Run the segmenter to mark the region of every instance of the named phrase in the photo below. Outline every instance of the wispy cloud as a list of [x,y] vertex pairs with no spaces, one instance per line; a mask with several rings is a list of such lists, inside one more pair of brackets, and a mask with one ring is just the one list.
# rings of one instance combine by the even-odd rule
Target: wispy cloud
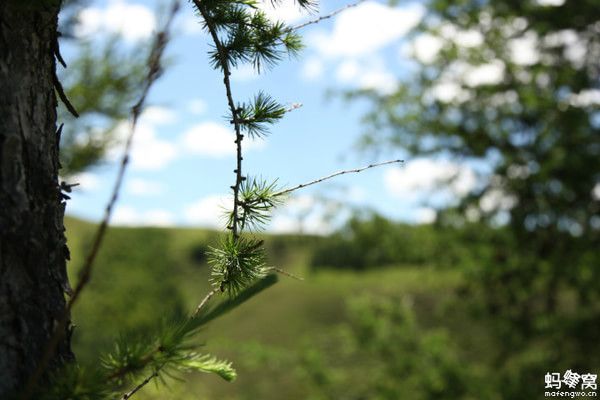
[[184,210],[185,222],[190,224],[213,228],[222,228],[225,221],[225,214],[227,209],[231,208],[232,201],[231,196],[214,194],[216,195],[209,195],[187,205]]
[[317,50],[321,55],[328,57],[357,57],[374,53],[399,39],[419,23],[425,12],[423,5],[415,4],[404,7],[392,7],[372,1],[368,1],[344,12],[335,18],[332,31],[316,30],[308,38],[309,44]]
[[[137,125],[130,156],[132,169],[143,170],[159,170],[165,167],[176,158],[179,152],[175,144],[170,141],[160,138],[156,135],[155,126],[142,119]],[[113,161],[120,159],[122,148],[122,144],[129,132],[131,125],[127,122],[123,122],[117,127],[116,132],[119,144],[110,149],[108,153],[108,158]]]
[[384,183],[388,193],[397,198],[408,202],[417,203],[427,200],[427,202],[445,203],[453,201],[465,195],[475,188],[477,184],[477,177],[475,171],[468,165],[445,160],[434,160],[421,158],[407,162],[404,167],[396,167],[388,168],[384,173]]
[[[234,133],[229,129],[221,124],[214,122],[204,122],[193,126],[186,131],[181,137],[180,142],[182,149],[189,153],[203,155],[211,157],[220,157],[233,156],[236,150]],[[247,137],[244,141],[244,147],[246,151],[264,147],[264,142],[260,139],[253,140]]]
[[161,209],[154,209],[142,212],[133,207],[124,205],[116,208],[111,221],[111,225],[126,226],[156,226],[165,227],[174,225],[175,220],[173,215],[171,212]]
[[89,37],[101,34],[120,34],[126,41],[134,41],[148,38],[156,30],[156,19],[152,11],[147,7],[143,5],[130,3],[122,0],[111,0],[105,8],[93,7],[88,7],[82,10],[78,17],[78,22],[75,28],[75,34],[79,37]]
[[162,194],[164,191],[164,186],[159,182],[138,178],[134,178],[127,182],[127,191],[133,195],[142,196],[154,196]]

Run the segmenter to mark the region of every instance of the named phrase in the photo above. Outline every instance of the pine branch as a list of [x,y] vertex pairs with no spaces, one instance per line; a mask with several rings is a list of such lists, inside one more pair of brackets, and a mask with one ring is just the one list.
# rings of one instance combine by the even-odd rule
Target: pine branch
[[132,121],[130,131],[126,141],[117,176],[110,199],[107,204],[103,218],[95,234],[92,245],[79,274],[79,281],[72,293],[63,314],[58,320],[53,333],[46,345],[43,355],[34,372],[29,378],[20,400],[30,400],[37,384],[47,367],[57,346],[64,336],[66,328],[70,320],[70,312],[84,289],[90,281],[95,260],[103,242],[113,209],[117,200],[128,163],[136,127],[148,94],[152,86],[160,76],[162,72],[161,59],[168,40],[168,34],[172,22],[179,8],[179,0],[174,0],[172,8],[163,30],[156,35],[148,62],[149,69],[139,101],[132,107]]
[[298,30],[310,25],[319,23],[324,20],[329,19],[342,12],[346,10],[357,6],[366,0],[359,0],[354,3],[349,4],[334,11],[326,15],[324,15],[293,27],[292,30]]
[[157,370],[147,377],[135,387],[131,390],[120,397],[120,400],[125,400],[129,399],[146,385],[153,379],[158,376],[158,370]]
[[234,192],[233,207],[233,219],[232,224],[227,228],[231,229],[233,235],[236,240],[239,236],[238,225],[239,221],[238,210],[239,192],[241,183],[244,179],[242,172],[242,142],[244,137],[241,133],[241,128],[238,116],[238,111],[233,98],[230,79],[231,73],[226,51],[219,37],[214,23],[208,11],[200,0],[192,0],[205,22],[207,28],[215,45],[223,73],[223,80],[226,90],[226,95],[232,118],[236,137],[235,141],[236,147],[236,168],[234,172],[236,176],[235,184],[232,188]]
[[403,163],[404,160],[397,159],[379,163],[371,164],[367,166],[360,168],[340,171],[324,177],[305,183],[297,185],[297,186],[274,193],[274,196],[280,196],[285,195],[297,190],[328,180],[341,175],[353,173],[359,173],[363,171],[368,169],[391,164],[399,163]]

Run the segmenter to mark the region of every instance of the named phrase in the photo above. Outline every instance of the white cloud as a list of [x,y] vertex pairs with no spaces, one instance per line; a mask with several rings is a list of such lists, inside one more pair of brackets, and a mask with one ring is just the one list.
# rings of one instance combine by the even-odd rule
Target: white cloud
[[78,16],[78,22],[75,28],[75,35],[79,37],[87,37],[105,33],[116,33],[122,35],[125,40],[130,41],[134,41],[148,38],[154,31],[156,27],[156,19],[152,11],[145,6],[138,4],[134,4],[121,0],[114,0],[109,2],[105,8],[89,7],[82,10]]
[[259,79],[260,75],[251,64],[242,64],[237,67],[232,69],[231,74],[231,79],[237,81],[241,82],[245,82],[254,80]]
[[333,203],[329,205],[321,201],[310,195],[299,195],[291,198],[279,209],[275,213],[271,222],[268,227],[269,231],[276,233],[304,233],[322,235],[330,233],[334,230],[334,215],[331,213],[337,211],[332,209],[335,205]]
[[345,200],[350,202],[359,203],[364,202],[368,197],[368,195],[365,189],[361,187],[357,186],[351,186],[347,191],[345,194]]
[[100,184],[99,178],[95,174],[88,172],[81,172],[69,178],[68,183],[71,184],[78,183],[79,185],[74,188],[79,188],[85,191],[91,191],[95,190],[99,188]]
[[152,226],[170,226],[174,225],[174,219],[173,215],[169,211],[158,209],[154,209],[147,212],[143,214],[144,224]]
[[347,59],[339,64],[336,70],[336,77],[338,81],[346,83],[351,82],[357,78],[361,74],[361,69],[357,60],[353,59]]
[[163,125],[173,123],[177,121],[177,117],[176,113],[172,110],[168,108],[159,106],[148,106],[143,112],[141,116],[141,121],[147,122],[148,124],[157,125]]
[[199,98],[197,98],[189,101],[187,105],[187,108],[190,113],[196,115],[200,115],[206,112],[207,107],[207,103],[203,100]]
[[395,77],[386,67],[383,61],[378,56],[367,60],[347,59],[340,63],[335,73],[337,81],[348,84],[361,89],[373,89],[383,94],[388,94],[393,92],[397,87],[397,83]]
[[154,209],[143,212],[138,211],[132,207],[128,206],[118,206],[114,212],[111,221],[112,225],[123,226],[156,226],[165,227],[174,225],[174,216],[168,211],[160,209]]
[[426,207],[420,207],[415,210],[415,222],[419,223],[420,224],[426,224],[434,222],[436,218],[437,214],[436,210],[432,208]]
[[321,77],[324,71],[324,67],[323,63],[319,58],[315,57],[311,57],[303,64],[301,72],[302,77],[307,80],[315,80]]
[[205,227],[218,228],[222,228],[226,220],[225,214],[227,209],[231,209],[232,201],[231,196],[223,195],[209,195],[209,196],[202,198],[197,201],[186,206],[184,212],[187,223],[198,225]]
[[274,5],[272,1],[263,1],[259,3],[259,8],[272,20],[282,21],[291,24],[307,17],[309,14],[297,5],[296,0],[283,0]]
[[[156,135],[154,126],[147,121],[141,120],[138,123],[134,136],[130,156],[132,168],[140,170],[156,170],[161,169],[171,162],[177,156],[178,152],[174,144],[166,140],[158,138]],[[130,124],[127,122],[123,122],[116,128],[116,135],[118,139],[118,145],[110,149],[107,157],[113,161],[119,160],[122,155],[123,145],[130,131]]]
[[[416,159],[406,163],[404,167],[394,167],[387,169],[384,173],[384,183],[387,190],[390,194],[398,198],[410,201],[415,201],[425,198],[432,200],[441,199],[446,202],[465,195],[475,188],[477,180],[474,170],[466,165],[444,160]],[[448,185],[443,184],[448,181]]]
[[134,208],[129,206],[118,206],[115,210],[112,215],[111,221],[113,225],[135,225],[137,220],[138,214]]
[[127,187],[128,192],[135,195],[142,196],[152,196],[159,195],[165,191],[163,185],[158,182],[143,179],[139,178],[133,178],[128,182]]
[[[236,148],[234,141],[235,136],[232,130],[218,123],[212,122],[205,122],[193,126],[182,135],[181,144],[185,151],[194,154],[198,154],[213,157],[223,157],[235,154]],[[253,140],[246,136],[243,143],[246,151],[263,147],[265,143],[260,139]]]
[[321,30],[314,33],[309,39],[312,45],[323,55],[331,57],[355,57],[373,53],[400,38],[418,24],[424,14],[424,7],[418,4],[414,4],[403,8],[387,6],[373,1],[367,1],[340,14],[334,21],[333,31],[327,33]]
[[203,33],[201,22],[201,18],[194,14],[190,13],[186,13],[183,17],[179,24],[184,34],[189,35],[197,35]]
[[376,68],[374,69],[369,69],[362,74],[359,80],[359,86],[363,89],[372,89],[384,94],[392,94],[397,88],[397,84],[394,74],[383,68]]

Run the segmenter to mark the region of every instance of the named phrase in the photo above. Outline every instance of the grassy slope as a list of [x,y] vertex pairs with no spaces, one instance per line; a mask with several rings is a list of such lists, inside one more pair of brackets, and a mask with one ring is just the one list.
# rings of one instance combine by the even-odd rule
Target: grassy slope
[[[310,337],[324,335],[344,320],[345,300],[363,293],[393,293],[413,296],[416,308],[428,324],[435,324],[434,305],[441,303],[460,280],[458,273],[451,271],[442,272],[421,268],[392,268],[359,273],[332,271],[312,273],[306,267],[311,246],[318,238],[291,236],[277,236],[266,239],[273,264],[306,278],[303,283],[283,276],[277,285],[211,325],[202,335],[207,351],[232,360],[238,369],[239,379],[231,385],[212,376],[191,376],[185,385],[174,383],[170,391],[162,390],[160,396],[153,397],[151,389],[139,398],[184,399],[188,398],[231,399],[303,399],[302,384],[292,372],[280,369],[279,360],[288,357]],[[165,315],[190,310],[200,301],[208,289],[207,278],[208,269],[202,261],[201,249],[208,243],[214,243],[216,236],[214,232],[193,229],[111,228],[97,264],[92,283],[75,310],[74,319],[76,324],[75,347],[81,359],[92,361],[96,352],[110,345],[112,339],[120,332],[151,325]],[[72,254],[70,272],[72,282],[76,280],[76,269],[80,264],[94,227],[82,221],[67,219],[67,234]]]

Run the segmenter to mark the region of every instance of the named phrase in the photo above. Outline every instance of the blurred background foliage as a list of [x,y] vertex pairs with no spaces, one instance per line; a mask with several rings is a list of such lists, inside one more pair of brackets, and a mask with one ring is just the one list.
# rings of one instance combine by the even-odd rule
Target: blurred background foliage
[[[533,399],[542,396],[545,372],[572,370],[597,374],[600,363],[600,285],[600,133],[599,106],[589,98],[600,86],[600,17],[597,0],[568,1],[548,8],[533,0],[426,0],[427,15],[412,37],[436,37],[440,49],[399,82],[398,89],[389,95],[370,90],[346,93],[347,100],[366,99],[373,107],[365,117],[366,132],[362,145],[367,151],[406,150],[413,157],[440,157],[485,163],[492,172],[455,207],[440,210],[434,224],[415,226],[393,222],[372,213],[358,213],[340,230],[327,238],[302,235],[266,236],[271,263],[306,277],[305,283],[287,279],[213,325],[209,350],[235,362],[240,378],[229,386],[204,376],[173,387],[167,397],[146,390],[140,398],[303,399]],[[99,258],[97,273],[75,314],[74,344],[80,357],[90,359],[120,331],[142,330],[158,316],[190,309],[207,292],[206,248],[217,241],[218,233],[191,229],[113,228]],[[75,121],[61,111],[60,119],[66,122],[62,150],[65,177],[101,161],[139,81],[139,59],[118,53],[112,41],[99,48],[81,42],[80,58],[63,75],[66,92],[84,117]],[[78,265],[93,226],[71,218],[66,224],[74,265]],[[473,81],[473,70],[491,66],[501,71],[498,79]],[[467,33],[473,40],[469,46],[460,45],[457,38]]]
[[[600,292],[598,288],[600,233],[600,125],[597,103],[591,99],[600,86],[600,17],[597,0],[565,1],[549,7],[538,1],[435,0],[427,2],[428,14],[414,33],[415,43],[425,37],[439,47],[439,51],[419,56],[419,48],[413,48],[419,65],[410,78],[399,82],[398,90],[389,95],[370,91],[349,93],[348,98],[368,98],[374,107],[364,120],[370,129],[363,140],[367,148],[403,148],[412,156],[446,157],[463,162],[481,162],[492,170],[456,207],[441,210],[437,223],[444,227],[495,226],[497,234],[483,235],[467,247],[474,261],[467,270],[463,296],[473,307],[474,315],[492,328],[497,353],[492,362],[499,385],[495,392],[503,398],[534,398],[539,395],[538,380],[549,368],[593,370],[600,365],[600,347],[592,337],[597,336],[600,317]],[[480,240],[487,242],[487,250],[479,247]]]
[[80,116],[76,118],[61,104],[58,109],[58,123],[64,125],[62,132],[60,153],[63,177],[73,176],[103,162],[111,149],[119,141],[118,132],[119,125],[127,121],[133,101],[137,96],[144,78],[147,55],[150,48],[150,44],[141,42],[125,47],[120,45],[122,41],[119,36],[114,35],[103,39],[93,37],[84,39],[75,35],[78,13],[90,1],[82,0],[64,1],[61,11],[59,46],[73,54],[66,68],[57,65],[58,77],[68,98]]

